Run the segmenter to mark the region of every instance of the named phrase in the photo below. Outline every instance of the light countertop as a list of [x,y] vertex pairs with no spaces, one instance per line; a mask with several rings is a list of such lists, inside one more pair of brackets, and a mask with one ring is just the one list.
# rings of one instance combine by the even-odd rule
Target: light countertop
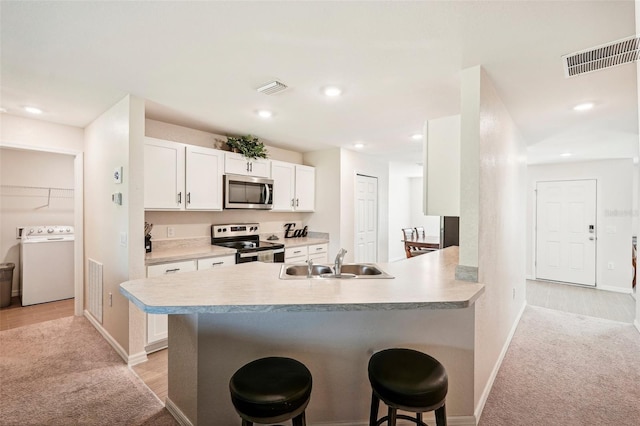
[[146,313],[172,314],[290,311],[328,311],[465,308],[473,304],[484,291],[484,284],[454,280],[455,270],[458,260],[458,246],[449,248],[393,263],[377,263],[380,268],[395,277],[394,279],[319,279],[284,280],[279,279],[281,264],[254,262],[234,265],[224,268],[182,273],[129,281],[120,284],[120,292]]
[[218,246],[208,245],[200,245],[198,246],[188,246],[169,248],[154,251],[145,254],[145,264],[150,265],[176,261],[197,259],[229,255],[236,255],[236,250],[235,249]]

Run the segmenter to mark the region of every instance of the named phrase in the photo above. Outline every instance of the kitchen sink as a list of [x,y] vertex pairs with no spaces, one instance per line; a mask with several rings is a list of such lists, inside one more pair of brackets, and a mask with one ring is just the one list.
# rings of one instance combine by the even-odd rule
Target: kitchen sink
[[380,269],[374,264],[365,263],[361,264],[342,264],[341,274],[335,274],[333,266],[320,264],[312,265],[310,271],[306,264],[297,265],[285,264],[281,266],[280,275],[280,279],[290,280],[295,279],[386,279],[395,278]]

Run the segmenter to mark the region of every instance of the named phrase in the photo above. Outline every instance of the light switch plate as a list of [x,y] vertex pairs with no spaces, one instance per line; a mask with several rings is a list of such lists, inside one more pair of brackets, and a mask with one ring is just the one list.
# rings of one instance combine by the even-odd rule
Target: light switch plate
[[113,174],[114,183],[119,184],[123,183],[122,182],[123,167],[121,166],[119,166],[115,168]]

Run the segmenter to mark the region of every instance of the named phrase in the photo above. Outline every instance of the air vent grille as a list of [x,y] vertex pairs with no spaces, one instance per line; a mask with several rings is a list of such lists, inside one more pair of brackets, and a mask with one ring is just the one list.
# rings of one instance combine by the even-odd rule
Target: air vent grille
[[636,61],[640,60],[640,36],[633,36],[621,40],[597,47],[563,56],[564,71],[567,78]]
[[274,94],[282,91],[286,89],[287,87],[288,86],[278,81],[273,81],[268,83],[267,83],[257,89],[257,91],[268,95]]

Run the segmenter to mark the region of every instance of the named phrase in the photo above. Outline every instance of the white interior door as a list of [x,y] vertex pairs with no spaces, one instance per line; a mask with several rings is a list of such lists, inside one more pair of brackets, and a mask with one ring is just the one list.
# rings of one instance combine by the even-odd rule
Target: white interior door
[[354,245],[355,249],[354,258],[356,262],[377,262],[377,217],[378,205],[377,201],[378,195],[378,183],[377,178],[357,174],[356,181],[355,206],[356,204],[355,237],[356,240]]
[[537,182],[536,277],[541,279],[596,286],[596,180],[578,180],[574,181]]

